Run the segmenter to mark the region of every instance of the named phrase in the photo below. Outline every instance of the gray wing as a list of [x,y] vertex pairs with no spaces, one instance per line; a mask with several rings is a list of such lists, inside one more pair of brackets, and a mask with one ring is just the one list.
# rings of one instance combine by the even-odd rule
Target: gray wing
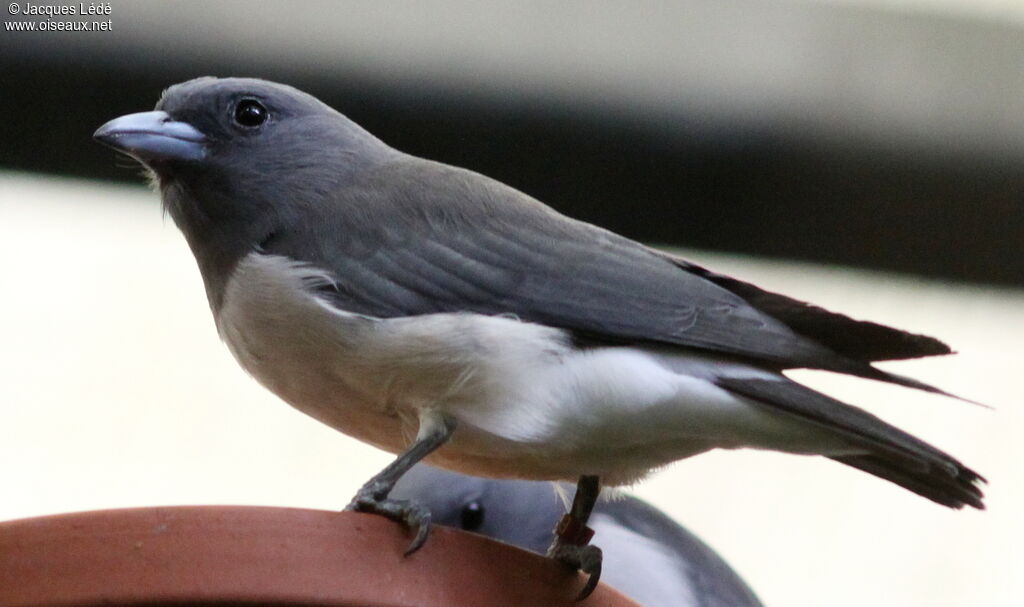
[[[338,192],[329,206],[303,210],[302,221],[282,218],[285,227],[263,244],[264,250],[314,264],[333,273],[337,285],[326,294],[339,308],[381,318],[446,312],[514,315],[522,320],[563,328],[578,338],[605,343],[650,342],[703,349],[753,359],[780,367],[822,368],[891,380],[888,375],[873,369],[866,361],[944,353],[950,350],[936,340],[854,320],[768,292],[655,251],[607,231],[561,215],[516,190],[472,172],[404,156]],[[856,340],[858,333],[871,339]]]

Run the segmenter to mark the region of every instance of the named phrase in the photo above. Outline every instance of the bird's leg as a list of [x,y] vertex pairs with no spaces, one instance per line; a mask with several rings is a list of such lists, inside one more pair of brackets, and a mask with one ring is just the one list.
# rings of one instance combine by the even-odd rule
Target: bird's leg
[[582,601],[592,593],[600,578],[602,562],[602,553],[600,548],[588,544],[594,533],[586,524],[595,505],[600,491],[599,477],[583,475],[579,479],[570,512],[563,516],[554,530],[555,539],[548,551],[548,556],[589,575],[588,581],[577,597],[577,601]]
[[431,516],[428,510],[416,502],[405,500],[391,500],[387,498],[399,478],[419,462],[449,440],[456,426],[455,420],[448,416],[434,412],[421,414],[418,433],[414,442],[389,465],[363,485],[346,508],[347,510],[379,514],[402,523],[415,532],[414,538],[405,552],[405,556],[411,554],[420,548],[426,540],[430,530]]

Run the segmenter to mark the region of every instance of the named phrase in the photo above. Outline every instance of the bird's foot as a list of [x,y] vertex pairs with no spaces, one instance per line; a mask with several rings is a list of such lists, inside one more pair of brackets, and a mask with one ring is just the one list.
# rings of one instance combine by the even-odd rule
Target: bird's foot
[[600,579],[602,566],[602,552],[599,547],[588,544],[594,532],[570,514],[566,514],[560,521],[555,530],[556,539],[547,552],[548,556],[562,563],[575,570],[579,570],[588,575],[587,582],[576,597],[577,602],[587,598],[596,587]]
[[429,534],[431,523],[431,515],[429,510],[416,502],[405,500],[395,500],[387,499],[388,491],[378,487],[372,481],[363,487],[359,491],[344,510],[362,512],[381,515],[403,524],[415,534],[404,554],[408,556],[417,551],[425,542]]

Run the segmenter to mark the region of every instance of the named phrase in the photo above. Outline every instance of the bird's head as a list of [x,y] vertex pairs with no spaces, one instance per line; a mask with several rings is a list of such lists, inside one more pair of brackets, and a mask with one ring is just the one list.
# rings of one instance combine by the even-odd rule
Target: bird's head
[[166,90],[153,111],[125,115],[105,123],[93,136],[100,142],[136,159],[151,171],[163,195],[164,202],[175,221],[188,233],[188,225],[200,221],[251,221],[254,214],[280,210],[281,205],[316,204],[338,187],[393,151],[352,121],[312,96],[291,87],[258,79],[204,77],[177,84]]
[[248,252],[259,249],[276,235],[328,212],[341,196],[359,189],[351,186],[398,153],[319,100],[292,87],[256,79],[206,77],[168,87],[153,111],[124,115],[101,126],[94,136],[98,141],[138,160],[147,168],[160,191],[164,207],[187,238],[204,278],[211,306],[219,306],[225,282],[237,261]]
[[550,483],[537,481],[499,480],[479,478],[443,470],[426,465],[417,465],[400,479],[391,494],[393,498],[412,500],[426,507],[431,513],[433,522],[474,532],[543,554],[551,539],[551,530],[563,512],[562,503]]

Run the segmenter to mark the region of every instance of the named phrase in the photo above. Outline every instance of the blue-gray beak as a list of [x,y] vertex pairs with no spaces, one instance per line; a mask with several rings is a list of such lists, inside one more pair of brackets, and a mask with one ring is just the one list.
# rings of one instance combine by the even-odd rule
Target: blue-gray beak
[[129,155],[146,164],[162,161],[197,161],[202,159],[206,152],[206,137],[189,123],[175,121],[164,111],[152,111],[125,115],[114,119],[104,124],[94,134],[94,139],[103,144]]

